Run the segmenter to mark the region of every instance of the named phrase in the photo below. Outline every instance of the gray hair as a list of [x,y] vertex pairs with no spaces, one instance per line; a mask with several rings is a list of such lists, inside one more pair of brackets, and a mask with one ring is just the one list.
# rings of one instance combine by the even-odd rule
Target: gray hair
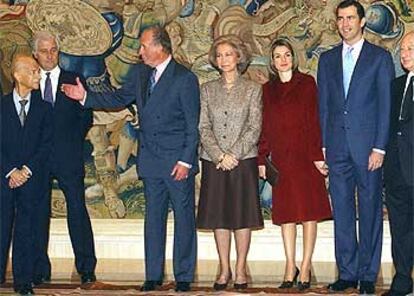
[[40,41],[49,40],[54,40],[59,50],[60,47],[59,40],[58,36],[48,31],[38,31],[33,35],[32,44],[32,53],[36,53],[38,48],[38,44]]

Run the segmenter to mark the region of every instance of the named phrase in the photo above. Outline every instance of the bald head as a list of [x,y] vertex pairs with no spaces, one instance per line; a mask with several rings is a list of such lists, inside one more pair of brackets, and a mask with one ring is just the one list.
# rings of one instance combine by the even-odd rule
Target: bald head
[[409,31],[402,39],[400,45],[400,55],[401,63],[404,69],[411,72],[414,72],[414,31]]
[[15,86],[17,90],[26,93],[34,89],[38,89],[40,80],[40,70],[39,66],[34,58],[30,56],[22,55],[16,55],[13,60],[11,69],[12,75],[15,82]]

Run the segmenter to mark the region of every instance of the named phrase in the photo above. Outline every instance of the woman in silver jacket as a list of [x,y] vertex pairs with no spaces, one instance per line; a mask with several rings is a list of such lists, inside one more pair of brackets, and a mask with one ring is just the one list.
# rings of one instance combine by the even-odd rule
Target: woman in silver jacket
[[201,147],[202,175],[200,197],[197,221],[199,229],[213,229],[220,262],[220,274],[214,285],[214,290],[224,290],[227,286],[232,277],[230,261],[231,232],[234,232],[237,257],[235,269],[234,289],[247,289],[246,260],[251,238],[251,229],[263,228],[263,223],[258,192],[258,173],[257,164],[258,142],[261,130],[262,114],[261,86],[256,83],[241,76],[249,64],[249,55],[243,42],[236,35],[226,35],[218,38],[214,41],[209,53],[209,61],[222,74],[219,79],[205,83],[201,88],[201,109],[199,126]]

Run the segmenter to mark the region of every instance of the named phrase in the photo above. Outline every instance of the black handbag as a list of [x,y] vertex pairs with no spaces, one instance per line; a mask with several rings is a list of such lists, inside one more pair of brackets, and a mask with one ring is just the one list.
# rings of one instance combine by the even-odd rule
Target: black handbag
[[266,179],[269,183],[272,186],[276,186],[278,181],[279,176],[279,172],[278,170],[271,161],[272,160],[268,157],[265,157],[266,178]]

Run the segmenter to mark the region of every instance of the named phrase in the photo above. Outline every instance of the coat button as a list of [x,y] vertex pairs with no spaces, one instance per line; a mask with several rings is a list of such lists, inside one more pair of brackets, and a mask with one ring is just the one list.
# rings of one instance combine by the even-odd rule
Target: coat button
[[223,136],[223,139],[226,139],[226,136]]
[[397,132],[397,135],[400,136],[402,135],[402,132]]
[[347,115],[348,113],[348,111],[344,111],[344,114]]

